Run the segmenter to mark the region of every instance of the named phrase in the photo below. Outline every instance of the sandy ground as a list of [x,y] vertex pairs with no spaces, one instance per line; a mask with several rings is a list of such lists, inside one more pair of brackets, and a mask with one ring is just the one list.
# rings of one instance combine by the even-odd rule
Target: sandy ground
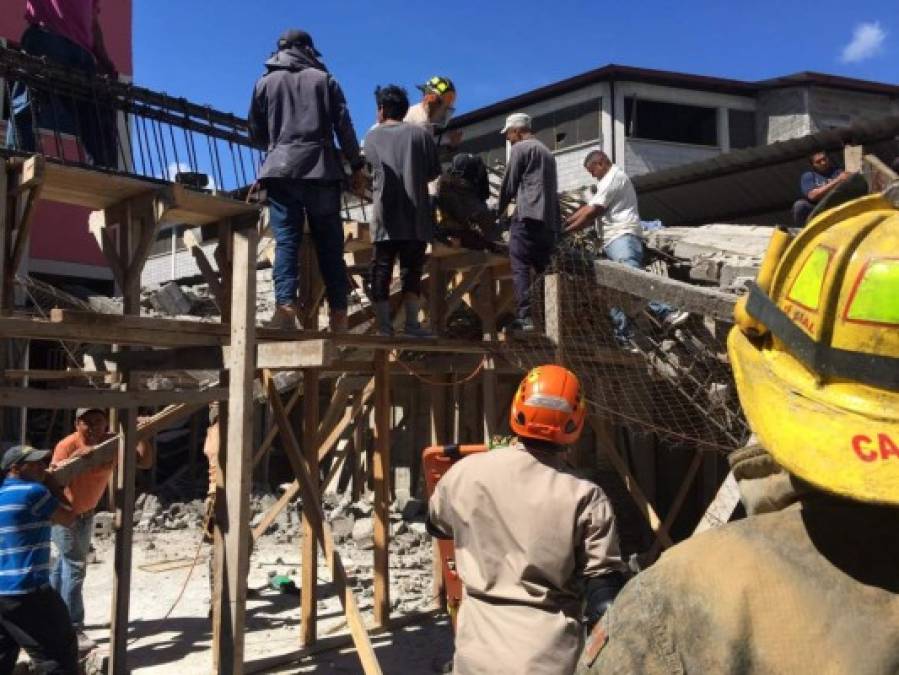
[[[183,596],[169,618],[163,619],[176,599],[190,570],[188,566],[158,572],[159,563],[192,561],[196,549],[198,533],[192,529],[155,534],[135,533],[130,622],[129,666],[135,674],[205,673],[211,669],[208,566],[209,547],[203,546],[201,562],[194,569]],[[279,593],[267,587],[269,573],[287,574],[299,580],[300,543],[279,544],[263,539],[251,558],[249,588],[264,589],[247,601],[246,662],[251,663],[299,649],[299,596]],[[384,673],[421,674],[438,672],[439,666],[452,656],[452,637],[447,618],[441,616],[372,638]],[[100,645],[107,645],[113,571],[112,539],[94,539],[97,561],[89,565],[84,590],[87,632]],[[361,673],[357,656],[351,648],[326,652],[288,667],[256,672],[300,673]],[[323,642],[348,631],[340,605],[333,593],[327,568],[319,567],[319,635]],[[404,611],[428,610],[430,601],[427,593],[403,594],[412,572],[404,555],[391,555],[392,590],[396,617]],[[371,616],[370,579],[371,551],[357,551],[350,545],[341,552],[348,569],[356,569],[365,589],[356,596],[368,620]],[[413,572],[421,576],[420,566]]]

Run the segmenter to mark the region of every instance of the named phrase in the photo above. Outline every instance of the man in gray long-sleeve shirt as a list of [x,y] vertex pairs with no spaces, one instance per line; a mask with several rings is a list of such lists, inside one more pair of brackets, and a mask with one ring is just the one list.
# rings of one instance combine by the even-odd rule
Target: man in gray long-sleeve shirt
[[346,269],[343,258],[343,228],[340,216],[340,199],[345,173],[334,140],[336,134],[343,155],[350,164],[354,191],[360,192],[365,183],[364,162],[343,92],[321,61],[310,36],[304,31],[288,30],[278,40],[278,49],[266,63],[267,72],[256,82],[249,115],[251,137],[267,147],[268,153],[259,175],[268,193],[270,224],[277,244],[273,275],[277,307],[271,323],[275,328],[297,327],[296,297],[298,284],[297,260],[304,222],[308,220],[327,294],[332,330],[345,331],[347,322],[347,290]]
[[512,146],[511,152],[501,188],[498,213],[503,214],[513,198],[517,204],[511,221],[509,248],[514,287],[517,303],[517,317],[512,327],[517,330],[535,330],[531,315],[531,270],[538,274],[543,273],[550,261],[560,227],[560,211],[558,197],[558,185],[555,159],[550,151],[533,136],[530,117],[522,112],[509,115],[502,131]]

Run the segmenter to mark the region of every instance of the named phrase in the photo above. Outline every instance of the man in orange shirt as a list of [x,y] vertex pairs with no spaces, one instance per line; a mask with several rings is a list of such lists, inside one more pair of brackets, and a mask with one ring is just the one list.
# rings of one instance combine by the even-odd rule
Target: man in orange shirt
[[[93,646],[92,641],[83,633],[84,613],[82,588],[86,572],[87,556],[90,548],[94,511],[105,490],[116,464],[116,459],[108,464],[99,466],[76,476],[65,489],[65,493],[71,503],[75,519],[71,526],[53,525],[51,537],[59,555],[50,577],[51,586],[60,593],[67,606],[78,637],[79,650],[87,650]],[[113,436],[109,431],[105,411],[98,409],[81,408],[76,411],[75,431],[57,444],[52,457],[52,464],[56,465],[68,459],[90,453],[93,447]],[[151,468],[154,460],[152,444],[142,440],[137,445],[137,467],[143,469]]]

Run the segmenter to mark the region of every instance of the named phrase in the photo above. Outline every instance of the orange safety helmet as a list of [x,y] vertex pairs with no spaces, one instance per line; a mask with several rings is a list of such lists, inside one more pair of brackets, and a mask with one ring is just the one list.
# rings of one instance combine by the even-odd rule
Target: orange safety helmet
[[518,437],[535,439],[559,445],[567,445],[576,442],[582,432],[586,411],[578,379],[574,373],[559,365],[544,365],[531,370],[521,383],[513,399],[510,414],[510,428]]

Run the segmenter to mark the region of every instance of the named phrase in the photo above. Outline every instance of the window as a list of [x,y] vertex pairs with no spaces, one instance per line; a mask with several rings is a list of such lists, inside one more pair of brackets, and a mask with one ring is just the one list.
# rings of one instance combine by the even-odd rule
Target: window
[[717,109],[709,107],[703,107],[639,99],[635,97],[625,97],[625,127],[627,136],[633,138],[673,142],[696,145],[717,146]]
[[861,323],[872,323],[882,325],[899,326],[899,259],[877,259],[869,261],[863,269],[847,304],[845,316],[846,320]]
[[752,147],[756,146],[756,116],[754,111],[747,111],[728,109],[729,137],[731,149],[740,149]]
[[791,300],[808,310],[815,311],[819,310],[820,296],[823,288],[825,276],[833,253],[830,249],[820,246],[813,250],[804,263],[798,275],[794,281],[788,296]]
[[551,150],[556,151],[596,141],[601,138],[601,98],[596,98],[542,115],[534,117],[533,124],[535,136]]

